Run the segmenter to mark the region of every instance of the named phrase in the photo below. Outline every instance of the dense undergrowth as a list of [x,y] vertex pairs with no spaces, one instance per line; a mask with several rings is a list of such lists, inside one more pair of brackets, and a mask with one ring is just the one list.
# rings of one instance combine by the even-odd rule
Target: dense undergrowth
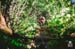
[[[67,43],[69,40],[67,39],[63,41],[61,39],[57,39],[64,36],[62,35],[68,35],[74,32],[75,32],[75,5],[73,4],[71,4],[71,0],[57,0],[59,1],[55,0],[11,0],[13,1],[8,0],[4,0],[2,4],[2,8],[4,13],[9,15],[9,20],[7,22],[8,26],[10,26],[12,28],[13,32],[14,33],[19,35],[14,35],[13,37],[3,34],[0,35],[0,40],[2,40],[1,42],[4,48],[2,49],[31,49],[31,48],[31,44],[30,46],[31,42],[32,44],[33,45],[32,47],[35,47],[34,49],[40,49],[45,47],[45,49],[53,49],[57,48],[58,49],[59,45],[62,45],[62,43],[68,44]],[[32,39],[38,35],[39,36],[47,36],[53,38],[57,38],[55,39],[45,41],[46,39],[45,40],[41,39],[40,40],[38,39],[39,40],[35,39],[37,40]],[[47,21],[43,24],[39,23],[38,20],[42,15],[45,19]],[[43,31],[41,31],[37,28],[40,28],[43,27]],[[43,34],[39,34],[40,31]],[[74,42],[75,40],[71,39],[70,40],[72,40]],[[28,37],[28,39],[26,38],[23,37]],[[33,41],[35,42],[32,43],[32,42]],[[3,44],[4,42],[4,46]],[[7,6],[8,5],[10,6]]]

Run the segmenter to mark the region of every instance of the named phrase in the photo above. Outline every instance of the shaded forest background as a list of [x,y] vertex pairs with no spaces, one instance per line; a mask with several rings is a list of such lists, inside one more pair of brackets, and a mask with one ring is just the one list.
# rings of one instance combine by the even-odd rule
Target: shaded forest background
[[[69,37],[71,33],[75,33],[75,5],[71,3],[71,0],[57,0],[59,1],[55,0],[2,0],[0,1],[1,3],[1,7],[0,5],[2,13],[4,16],[6,20],[6,22],[9,28],[10,27],[13,31],[14,35],[12,36],[7,35],[1,32],[0,37],[1,48],[4,49],[42,49],[40,48],[45,49],[55,49],[58,48],[56,49],[60,48],[59,49],[63,47],[65,48],[67,48],[67,44],[70,39],[74,44],[75,42],[75,40],[74,39]],[[45,22],[39,22],[42,20],[38,20],[41,18],[39,17],[44,17]],[[66,44],[66,47],[65,46]]]

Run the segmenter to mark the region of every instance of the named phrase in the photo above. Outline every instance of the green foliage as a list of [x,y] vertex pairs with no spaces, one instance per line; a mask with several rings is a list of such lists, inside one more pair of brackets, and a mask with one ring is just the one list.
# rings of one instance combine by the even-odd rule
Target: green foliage
[[[11,8],[13,9],[9,8],[12,9],[9,11],[10,13],[9,12],[10,16],[14,19],[12,20],[13,22],[13,26],[12,27],[15,32],[16,33],[25,35],[24,34],[26,35],[28,33],[25,33],[25,30],[30,27],[32,27],[30,26],[34,27],[34,25],[38,25],[39,27],[37,20],[37,19],[40,14],[41,16],[43,12],[45,13],[43,15],[47,17],[46,19],[48,24],[48,27],[52,27],[53,28],[53,32],[57,33],[55,32],[60,33],[62,33],[62,35],[64,34],[61,32],[66,32],[64,31],[63,31],[67,24],[70,24],[68,22],[72,16],[71,12],[69,11],[73,11],[73,10],[70,5],[71,5],[71,1],[69,0],[64,0],[66,1],[60,0],[62,1],[58,0],[59,1],[53,0],[39,0],[41,1],[37,0],[26,0],[20,1],[22,0],[17,0],[15,1],[20,3],[16,3],[15,6],[13,6],[14,1],[15,0],[11,1],[13,2],[11,5],[11,6],[15,7],[15,9]],[[12,15],[11,10],[13,13]],[[18,12],[19,15],[17,15]],[[34,30],[36,30],[35,27]],[[35,36],[35,31],[34,34]],[[17,8],[18,6],[18,10]],[[47,25],[46,23],[45,25]]]
[[[57,37],[59,33],[60,37],[61,36],[65,34],[70,34],[67,30],[71,28],[73,28],[75,31],[75,7],[71,5],[71,1],[69,0],[57,0],[59,1],[55,0],[12,0],[9,10],[9,15],[11,20],[9,20],[9,23],[12,24],[11,27],[14,31],[14,33],[16,33],[20,35],[30,37],[28,38],[33,38],[37,32],[36,26],[37,27],[41,25],[37,22],[37,20],[40,16],[41,15],[45,16],[46,18],[46,24],[42,25],[48,28],[49,32],[46,30],[45,29],[45,33],[52,34],[56,34]],[[23,43],[19,42],[18,43],[18,39],[12,39],[10,43],[13,45],[15,45],[17,47],[21,47]],[[55,45],[59,45],[59,43],[56,39],[55,41],[53,40],[51,41],[49,41],[48,44],[52,47],[58,47]],[[25,30],[26,30],[29,29],[29,31],[25,32]],[[9,38],[5,37],[3,38],[7,39]],[[25,43],[24,45],[26,46]],[[19,40],[21,40],[20,38]]]

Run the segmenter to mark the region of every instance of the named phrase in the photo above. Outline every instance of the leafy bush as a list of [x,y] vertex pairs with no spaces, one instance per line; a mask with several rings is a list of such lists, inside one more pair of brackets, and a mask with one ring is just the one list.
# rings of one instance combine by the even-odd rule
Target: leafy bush
[[[75,14],[75,7],[72,5],[70,0],[57,0],[59,1],[55,0],[12,0],[10,5],[9,12],[6,13],[9,13],[10,19],[8,23],[8,25],[10,25],[14,32],[15,33],[20,34],[18,35],[26,36],[30,38],[32,38],[36,35],[37,31],[36,27],[37,29],[37,27],[41,27],[40,24],[39,24],[37,19],[42,15],[43,16],[46,18],[46,24],[42,25],[43,26],[47,27],[49,31],[49,33],[46,29],[45,32],[46,33],[51,34],[55,34],[57,37],[59,33],[60,37],[61,36],[65,34],[70,34],[67,30],[71,28],[73,28],[74,30],[75,26],[75,19],[74,21],[75,17],[74,18]],[[18,39],[15,40],[14,38],[11,43],[14,45],[15,43],[17,47],[18,46],[22,45],[23,46],[22,44],[16,42],[19,42],[17,41]],[[53,41],[49,41],[48,45],[49,43],[53,48],[53,46],[55,44],[59,45],[58,44],[57,40],[56,42],[55,40],[54,43],[51,43]],[[52,46],[51,44],[53,44]]]

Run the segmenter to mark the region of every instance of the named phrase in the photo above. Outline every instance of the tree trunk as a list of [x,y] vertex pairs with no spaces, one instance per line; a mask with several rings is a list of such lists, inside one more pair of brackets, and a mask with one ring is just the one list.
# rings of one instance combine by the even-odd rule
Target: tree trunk
[[0,30],[1,30],[6,33],[12,35],[12,30],[11,29],[7,27],[5,20],[1,12],[0,13]]

